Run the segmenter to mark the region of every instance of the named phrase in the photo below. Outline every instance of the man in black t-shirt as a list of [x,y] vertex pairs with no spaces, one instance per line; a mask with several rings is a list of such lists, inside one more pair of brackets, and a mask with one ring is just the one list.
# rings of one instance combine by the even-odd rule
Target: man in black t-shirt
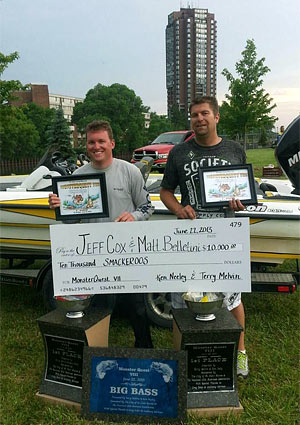
[[[162,202],[180,219],[210,218],[217,218],[225,216],[223,209],[217,208],[201,208],[200,191],[198,171],[200,167],[210,167],[234,164],[245,164],[246,160],[245,152],[237,142],[224,140],[218,136],[216,127],[219,120],[219,110],[217,101],[214,97],[204,96],[197,99],[190,105],[191,127],[195,134],[194,138],[185,143],[175,146],[170,152],[161,186],[160,194]],[[227,293],[224,302],[226,306],[234,315],[243,328],[245,328],[245,315],[240,293]],[[240,337],[238,348],[238,359],[237,374],[245,378],[248,376],[248,363],[244,343],[244,331]],[[233,211],[240,211],[245,209],[240,201],[234,198],[229,201],[228,208]],[[183,308],[185,304],[180,294],[172,294],[172,304],[174,308]],[[182,197],[180,204],[174,194],[175,189],[179,184]]]

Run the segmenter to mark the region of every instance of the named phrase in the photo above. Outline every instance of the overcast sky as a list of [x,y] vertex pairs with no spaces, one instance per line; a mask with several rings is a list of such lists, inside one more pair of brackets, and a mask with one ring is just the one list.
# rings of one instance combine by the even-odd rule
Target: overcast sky
[[241,57],[241,52],[245,48],[247,39],[254,39],[257,48],[258,58],[266,57],[265,63],[271,70],[264,79],[264,87],[278,106],[272,111],[279,119],[275,126],[288,125],[300,112],[300,13],[299,0],[192,0],[7,0],[0,0],[1,26],[1,51],[5,54],[18,51],[21,58],[10,65],[3,75],[3,79],[18,79],[23,83],[41,83],[48,84],[50,93],[81,97],[85,97],[86,92],[98,83],[109,85],[116,83],[125,84],[134,91],[151,110],[160,113],[166,113],[165,52],[165,32],[168,14],[188,5],[208,9],[210,13],[214,13],[217,24],[218,55],[217,96],[220,102],[224,99],[224,95],[228,90],[228,83],[220,73],[225,67],[235,75],[235,64]]

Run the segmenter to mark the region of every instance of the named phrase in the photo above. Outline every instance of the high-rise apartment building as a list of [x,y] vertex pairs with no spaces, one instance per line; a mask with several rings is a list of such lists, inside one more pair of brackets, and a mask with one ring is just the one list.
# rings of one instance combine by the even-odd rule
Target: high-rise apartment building
[[171,12],[168,17],[168,24],[166,28],[166,78],[167,94],[168,116],[173,105],[177,105],[181,110],[188,114],[189,105],[195,97],[203,95],[216,95],[217,45],[217,24],[213,14],[209,13],[207,9],[192,8],[181,8],[180,11]]

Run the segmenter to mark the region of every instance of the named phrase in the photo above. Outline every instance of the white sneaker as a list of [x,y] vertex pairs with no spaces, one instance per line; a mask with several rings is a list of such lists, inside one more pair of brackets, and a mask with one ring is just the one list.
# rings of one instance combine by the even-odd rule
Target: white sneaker
[[248,364],[248,359],[247,354],[242,352],[238,350],[237,359],[237,376],[243,377],[245,379],[247,378],[249,373]]

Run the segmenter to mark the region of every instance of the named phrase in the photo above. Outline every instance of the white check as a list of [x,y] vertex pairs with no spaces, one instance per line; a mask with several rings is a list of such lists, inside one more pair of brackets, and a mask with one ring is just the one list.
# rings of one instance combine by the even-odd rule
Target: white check
[[174,220],[120,223],[66,224],[50,226],[54,291],[55,295],[130,293],[205,291],[212,292],[251,292],[250,251],[249,218],[220,218],[222,219],[192,220]]

